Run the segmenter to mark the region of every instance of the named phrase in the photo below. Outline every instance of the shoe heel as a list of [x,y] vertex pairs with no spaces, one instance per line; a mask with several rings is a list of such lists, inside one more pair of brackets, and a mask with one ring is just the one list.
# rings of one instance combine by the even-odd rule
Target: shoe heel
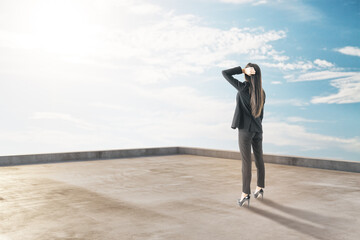
[[254,197],[257,198],[259,198],[259,195],[261,195],[261,199],[263,199],[263,195],[264,193],[263,189],[259,190],[258,192],[254,193]]
[[242,199],[242,200],[241,202],[239,198],[238,201],[238,203],[240,206],[241,207],[246,204],[245,203],[247,200],[248,205],[247,205],[249,208],[250,196],[249,194],[248,196]]

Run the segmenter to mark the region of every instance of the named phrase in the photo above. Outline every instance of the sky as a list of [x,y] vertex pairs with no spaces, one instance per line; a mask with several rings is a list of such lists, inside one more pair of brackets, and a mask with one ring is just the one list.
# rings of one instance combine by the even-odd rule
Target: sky
[[[259,64],[262,72],[263,87],[267,96],[265,105],[263,146],[265,154],[272,154],[360,161],[360,1],[342,0],[319,0],[315,1],[295,0],[127,0],[45,0],[1,0],[0,8],[0,155],[6,155],[177,146],[206,148],[239,151],[237,131],[231,128],[232,119],[236,104],[236,90],[222,77],[221,70],[238,66],[243,67],[250,62]],[[239,80],[244,81],[244,75],[234,75]]]

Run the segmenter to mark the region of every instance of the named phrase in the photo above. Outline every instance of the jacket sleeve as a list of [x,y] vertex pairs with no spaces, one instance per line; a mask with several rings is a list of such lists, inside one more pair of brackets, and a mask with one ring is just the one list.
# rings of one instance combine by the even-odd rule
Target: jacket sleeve
[[238,67],[236,67],[228,69],[222,71],[222,74],[226,80],[238,90],[244,86],[244,83],[234,78],[232,75],[238,74],[242,74],[242,69],[239,65]]

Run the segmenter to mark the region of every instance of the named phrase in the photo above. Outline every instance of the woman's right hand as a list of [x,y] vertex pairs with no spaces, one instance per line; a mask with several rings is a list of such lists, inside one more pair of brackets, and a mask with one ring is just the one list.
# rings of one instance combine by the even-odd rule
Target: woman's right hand
[[256,72],[254,68],[252,67],[248,67],[244,69],[244,73],[249,76],[254,75],[255,75]]

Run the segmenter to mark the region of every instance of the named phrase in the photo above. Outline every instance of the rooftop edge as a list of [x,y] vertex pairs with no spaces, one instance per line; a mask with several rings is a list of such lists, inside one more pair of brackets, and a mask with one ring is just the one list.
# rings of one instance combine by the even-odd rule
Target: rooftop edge
[[[241,160],[241,156],[239,151],[235,151],[215,149],[200,148],[180,146],[176,146],[174,147],[164,147],[142,148],[121,149],[88,151],[69,152],[49,153],[18,155],[0,156],[0,166],[9,166],[29,164],[51,163],[73,161],[80,161],[99,160],[151,156],[168,155],[185,154],[228,159]],[[350,172],[360,172],[360,162],[354,161],[339,160],[320,158],[313,158],[294,156],[275,155],[263,154],[264,162],[286,165],[334,170]]]

